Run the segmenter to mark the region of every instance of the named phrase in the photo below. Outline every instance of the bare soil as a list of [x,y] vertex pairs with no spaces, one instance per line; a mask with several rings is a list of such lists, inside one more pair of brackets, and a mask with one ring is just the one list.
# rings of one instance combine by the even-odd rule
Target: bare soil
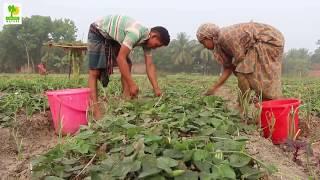
[[[44,113],[39,113],[34,115],[28,119],[24,113],[18,114],[16,128],[0,128],[0,179],[31,179],[30,165],[31,161],[35,156],[43,153],[47,151],[54,146],[57,142],[57,137],[54,132],[51,122],[50,112],[48,111]],[[20,153],[18,151],[18,147],[17,142],[19,145],[22,141],[22,149]],[[16,141],[13,134],[17,133]]]

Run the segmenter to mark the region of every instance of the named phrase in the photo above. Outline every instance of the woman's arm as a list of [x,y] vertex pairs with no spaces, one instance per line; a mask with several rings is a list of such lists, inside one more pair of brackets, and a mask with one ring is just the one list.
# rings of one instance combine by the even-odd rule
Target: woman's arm
[[227,79],[229,78],[233,71],[233,68],[226,68],[224,67],[222,75],[219,77],[218,81],[214,83],[210,89],[205,93],[205,95],[210,96],[210,95],[214,95],[214,94],[219,88],[220,87],[224,84]]

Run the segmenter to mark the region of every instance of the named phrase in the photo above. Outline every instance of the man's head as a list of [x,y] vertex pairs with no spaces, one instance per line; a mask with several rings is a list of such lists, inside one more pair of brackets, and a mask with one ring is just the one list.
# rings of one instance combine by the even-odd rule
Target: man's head
[[166,28],[160,26],[156,26],[156,27],[151,28],[151,30],[149,34],[149,38],[146,43],[146,47],[154,49],[163,46],[167,46],[169,44],[170,40],[170,36]]

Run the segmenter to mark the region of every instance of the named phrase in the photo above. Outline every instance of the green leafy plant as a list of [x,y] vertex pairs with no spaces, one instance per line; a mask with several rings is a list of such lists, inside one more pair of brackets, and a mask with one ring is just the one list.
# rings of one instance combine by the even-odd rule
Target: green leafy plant
[[[32,173],[35,178],[54,177],[60,178],[123,179],[172,179],[176,180],[185,179],[221,179],[225,178],[234,179],[256,179],[275,172],[275,168],[262,162],[246,153],[245,146],[247,139],[239,135],[241,121],[239,116],[228,110],[222,98],[214,96],[206,97],[199,96],[199,91],[196,84],[188,86],[183,86],[183,79],[181,83],[176,83],[166,86],[164,95],[158,98],[151,98],[148,91],[144,91],[141,98],[119,103],[119,99],[111,96],[108,101],[108,110],[106,116],[101,120],[82,128],[76,136],[67,138],[47,153],[35,159],[32,164]],[[115,88],[113,83],[111,81],[110,87]]]

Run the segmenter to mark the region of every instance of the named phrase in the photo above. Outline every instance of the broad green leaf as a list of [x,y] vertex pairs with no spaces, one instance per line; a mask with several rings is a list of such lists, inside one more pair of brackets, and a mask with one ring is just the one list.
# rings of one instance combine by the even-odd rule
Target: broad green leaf
[[212,152],[214,149],[214,144],[213,143],[209,143],[205,146],[205,150],[209,151],[207,152]]
[[48,176],[43,179],[45,180],[63,180],[65,179],[54,176]]
[[64,159],[60,162],[63,164],[67,165],[71,165],[75,164],[79,162],[79,159]]
[[125,162],[123,161],[117,164],[113,167],[111,172],[112,176],[116,177],[123,178],[130,172],[134,172],[140,170],[141,166],[141,162],[140,161],[130,162]]
[[240,154],[236,153],[238,154],[233,154],[229,156],[230,165],[233,167],[238,167],[236,168],[242,167],[246,165],[250,162],[251,158],[245,155],[241,154]]
[[220,172],[221,172],[222,177],[224,177],[232,179],[236,179],[236,175],[234,171],[230,166],[226,164],[223,164],[218,167]]
[[113,148],[109,151],[112,153],[116,153],[119,152],[124,148],[121,147],[117,147],[119,148]]
[[217,128],[213,135],[211,136],[217,137],[229,139],[233,137],[229,136],[231,135],[229,134],[225,131],[223,131],[218,128]]
[[226,117],[219,113],[217,113],[213,114],[214,117],[218,119],[222,120],[226,119]]
[[212,173],[200,172],[199,177],[200,175],[200,180],[216,180],[217,179],[218,180],[219,178],[219,174],[215,173]]
[[126,147],[125,152],[126,157],[127,156],[131,155],[134,151],[135,149],[131,146],[133,145],[128,145],[130,146]]
[[199,113],[199,116],[204,117],[210,117],[212,114],[213,113],[209,111],[206,111]]
[[149,155],[145,155],[141,160],[142,166],[142,171],[139,175],[139,178],[142,178],[150,176],[157,174],[161,172],[161,168],[160,170],[157,166],[157,159],[153,156]]
[[215,129],[214,131],[214,128],[210,127],[205,127],[200,130],[201,135],[208,136],[214,133]]
[[125,113],[120,116],[124,117],[128,117],[129,115],[129,113]]
[[215,143],[217,149],[219,149],[223,151],[241,151],[244,146],[245,142],[240,142],[229,139],[228,139],[221,141],[221,140]]
[[145,149],[144,150],[146,153],[155,154],[157,149],[159,145],[156,143],[155,143],[150,146],[145,146]]
[[113,177],[116,177],[123,178],[130,172],[131,168],[131,166],[130,165],[126,163],[121,163],[121,162],[117,164],[112,168],[112,169],[111,173]]
[[105,160],[104,159],[101,163],[101,168],[102,168],[106,171],[111,171],[111,170],[115,164],[119,161],[119,160],[120,159],[115,156],[111,156]]
[[93,176],[91,176],[91,180],[117,180],[117,178],[112,177],[112,175],[108,173],[103,173]]
[[157,168],[149,168],[151,169],[144,170],[140,173],[138,178],[145,178],[146,177],[155,175],[161,172],[161,170]]
[[89,152],[90,146],[90,145],[86,143],[89,143],[84,140],[78,140],[77,144],[73,145],[72,145],[71,149],[73,149],[73,150],[81,153],[82,154],[87,154]]
[[164,177],[160,175],[156,175],[154,176],[150,176],[143,179],[145,180],[166,180],[165,177]]
[[168,173],[171,173],[172,172],[171,167],[174,167],[178,165],[178,161],[175,160],[168,157],[161,157],[157,159],[157,167],[164,170]]
[[163,156],[169,157],[175,159],[181,159],[185,156],[184,155],[181,151],[173,149],[167,149],[163,151]]
[[221,126],[223,122],[221,120],[217,119],[213,119],[210,124],[211,124],[216,128],[220,127]]
[[128,121],[131,121],[135,119],[136,117],[136,115],[131,115],[133,116],[126,117],[127,122]]
[[184,142],[176,142],[172,143],[175,145],[173,145],[175,149],[183,151],[183,150],[187,150],[188,149],[189,143],[186,141],[182,141]]
[[182,106],[174,106],[173,108],[172,106],[172,111],[179,110],[185,108]]
[[186,171],[185,173],[179,176],[175,177],[174,176],[174,180],[198,180],[199,175],[198,174],[197,172],[190,171]]
[[212,165],[207,162],[195,161],[194,163],[195,167],[201,171],[202,172],[210,173],[210,170]]
[[126,129],[132,129],[138,127],[136,125],[128,123],[125,124],[120,127],[122,127]]
[[155,156],[149,155],[145,155],[141,160],[143,168],[144,169],[152,168],[156,168],[157,166],[157,160]]
[[144,138],[144,142],[146,143],[153,142],[157,142],[162,140],[162,137],[161,136],[157,136],[151,135],[152,136],[147,136]]
[[194,150],[188,150],[183,152],[185,153],[184,154],[183,161],[187,162],[188,161],[192,160],[193,154],[194,154]]
[[262,172],[257,169],[254,168],[247,165],[248,166],[246,166],[239,168],[241,173],[242,173],[242,174],[241,178],[245,179],[252,180],[258,179],[266,175],[265,174],[265,173]]
[[84,167],[84,165],[78,165],[80,166],[76,166],[66,169],[65,167],[65,172],[71,172],[83,169]]
[[206,159],[209,155],[208,151],[200,149],[198,149],[194,151],[192,159],[195,161],[202,161]]
[[95,132],[92,130],[86,130],[84,131],[83,131],[76,135],[76,138],[79,139],[87,139],[92,136]]
[[130,172],[135,172],[140,170],[141,168],[141,162],[140,161],[137,161],[133,162],[133,164],[131,166]]
[[126,137],[122,135],[123,136],[118,135],[120,136],[112,136],[115,138],[111,139],[112,142],[121,141]]
[[62,178],[67,179],[69,178],[76,173],[80,172],[80,170],[76,170],[78,171],[68,172],[63,173],[63,176],[61,176]]
[[199,127],[192,125],[188,124],[190,125],[188,125],[185,127],[191,130],[198,130],[199,128]]
[[186,171],[184,170],[173,170],[170,174],[171,177],[175,177],[183,175]]
[[237,136],[237,138],[236,136],[234,140],[237,141],[246,141],[251,140],[247,137],[243,136]]
[[[199,127],[205,126],[207,123],[208,118],[204,117],[201,117],[199,120],[191,122],[194,124],[198,126]],[[191,116],[190,119],[192,119]]]

